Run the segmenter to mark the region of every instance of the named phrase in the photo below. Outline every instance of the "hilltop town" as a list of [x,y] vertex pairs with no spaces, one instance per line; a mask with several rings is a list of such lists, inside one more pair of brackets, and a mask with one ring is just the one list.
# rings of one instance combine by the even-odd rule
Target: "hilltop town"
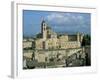
[[46,23],[47,22],[43,20],[41,23],[41,32],[37,34],[35,38],[27,38],[29,39],[23,38],[23,69],[27,69],[42,68],[51,68],[68,67],[81,66],[85,66],[90,65],[90,46],[88,46],[82,47],[82,43],[84,39],[83,40],[84,35],[80,33],[72,34],[66,34],[68,33],[63,34],[59,34],[53,31],[51,27]]

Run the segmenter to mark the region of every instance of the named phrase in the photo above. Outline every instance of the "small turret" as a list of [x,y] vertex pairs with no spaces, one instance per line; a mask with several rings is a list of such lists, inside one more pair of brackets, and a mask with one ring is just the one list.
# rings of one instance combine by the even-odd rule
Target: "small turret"
[[77,33],[77,41],[80,42],[80,33]]

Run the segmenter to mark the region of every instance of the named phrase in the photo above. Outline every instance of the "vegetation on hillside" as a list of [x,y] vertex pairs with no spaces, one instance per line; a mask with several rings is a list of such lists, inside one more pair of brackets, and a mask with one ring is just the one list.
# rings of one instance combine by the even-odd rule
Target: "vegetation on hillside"
[[82,42],[82,44],[80,45],[85,46],[91,45],[91,36],[87,34],[85,35],[84,36]]

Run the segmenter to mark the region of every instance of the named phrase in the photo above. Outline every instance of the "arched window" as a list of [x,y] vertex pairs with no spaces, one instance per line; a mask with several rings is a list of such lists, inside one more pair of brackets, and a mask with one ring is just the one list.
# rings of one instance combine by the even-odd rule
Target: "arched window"
[[43,23],[43,26],[45,26],[45,23]]

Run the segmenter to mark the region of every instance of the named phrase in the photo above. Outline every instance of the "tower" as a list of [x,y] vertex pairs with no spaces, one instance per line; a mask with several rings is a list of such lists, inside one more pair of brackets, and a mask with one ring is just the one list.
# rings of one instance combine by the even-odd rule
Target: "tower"
[[80,33],[77,33],[77,41],[80,42]]
[[41,24],[41,29],[42,37],[45,41],[46,40],[47,34],[47,25],[45,21],[43,20]]

